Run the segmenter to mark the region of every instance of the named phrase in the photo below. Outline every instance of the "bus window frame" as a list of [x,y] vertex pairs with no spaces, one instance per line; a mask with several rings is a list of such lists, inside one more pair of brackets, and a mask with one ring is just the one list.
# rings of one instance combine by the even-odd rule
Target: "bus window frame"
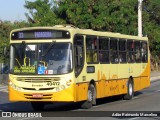
[[[40,62],[39,57],[40,55],[38,51],[40,50],[39,46],[42,44],[49,44],[52,42],[42,42],[40,43],[26,43],[27,46],[28,44],[31,45],[35,45],[36,44],[37,46],[37,47],[35,51],[39,54],[36,54],[36,57],[35,57],[37,61],[38,64]],[[56,75],[54,74],[38,74],[38,70],[37,72],[38,67],[37,65],[36,70],[37,71],[33,74],[23,73],[23,75],[41,75],[39,76],[48,75],[46,76],[52,75]],[[61,75],[68,74],[74,71],[72,70],[74,69],[73,66],[73,54],[72,56],[72,68],[68,73],[56,74],[57,75]],[[11,71],[11,67],[10,69],[10,73],[14,75],[22,75],[22,73],[12,73]],[[73,53],[73,47],[72,43],[70,42],[65,42],[63,43],[67,43],[71,44],[71,45],[72,55]],[[11,46],[15,44],[23,44],[21,43],[12,43],[10,44],[10,48],[11,50]],[[60,41],[59,43],[61,43]],[[11,54],[10,55],[11,57]]]
[[[137,40],[133,41],[135,42],[135,63],[141,63],[142,61],[142,57],[141,46],[141,42],[143,41]],[[137,62],[136,55],[137,54],[136,47],[136,42],[139,42],[140,49],[139,54],[140,52],[140,60],[138,61]]]
[[[149,55],[148,51],[149,47],[148,49],[148,42],[146,41],[141,41],[140,45],[141,49],[141,63],[148,63],[148,53]],[[146,58],[146,59],[147,60],[143,61],[142,54],[142,43],[146,43],[146,49],[147,47],[146,52],[146,56],[147,54]]]
[[[100,64],[109,64],[110,62],[110,37],[104,36],[99,36],[98,39],[98,49],[99,47],[98,52],[98,59]],[[103,50],[105,49],[100,49],[100,38],[103,39],[107,39],[108,43],[108,49],[106,50],[107,49]],[[108,58],[109,60],[105,62],[102,62],[100,59],[100,52],[108,52]]]
[[[135,63],[135,45],[134,41],[136,40],[133,39],[128,39],[127,42],[127,61],[129,63]],[[130,50],[128,47],[131,47],[129,46],[128,46],[128,42],[132,41],[133,47],[132,49],[134,50]],[[133,61],[130,60],[129,62],[130,56],[129,58],[130,53],[134,54],[132,55],[134,59],[133,60]]]
[[[98,54],[99,50],[99,45],[98,40],[98,36],[94,35],[86,35],[85,42],[85,44],[86,48],[85,46],[86,58],[86,63],[89,64],[98,64],[99,62],[99,56],[98,58],[99,52]],[[92,49],[91,47],[91,49],[87,49],[87,37],[90,37],[95,39],[96,37],[96,49]],[[94,60],[90,62],[87,62],[87,51],[96,51],[94,52],[98,55],[96,55],[97,60],[95,63]]]
[[[126,64],[127,62],[127,40],[123,38],[119,38],[118,47],[118,52],[119,58],[118,56],[119,60],[119,63],[122,64]],[[120,50],[120,42],[123,41],[125,42],[125,45],[122,47],[126,47],[125,48],[124,52],[123,50]],[[121,60],[120,55],[121,53],[125,53],[125,61],[122,61],[121,63],[120,58]],[[122,58],[123,60],[123,57]]]
[[[110,56],[109,55],[110,60],[110,64],[119,64],[119,55],[118,51],[119,47],[118,48],[119,44],[119,38],[114,37],[110,37],[109,47],[110,49],[109,50],[110,54],[109,52]],[[116,42],[116,50],[114,50],[112,51],[111,48],[111,41],[112,41],[115,40]],[[112,61],[111,56],[112,55],[111,52],[112,52],[116,52],[117,54],[117,55],[114,59],[113,57],[114,61]],[[114,60],[118,59],[117,60],[117,61]],[[116,57],[117,57],[117,58],[116,59]]]

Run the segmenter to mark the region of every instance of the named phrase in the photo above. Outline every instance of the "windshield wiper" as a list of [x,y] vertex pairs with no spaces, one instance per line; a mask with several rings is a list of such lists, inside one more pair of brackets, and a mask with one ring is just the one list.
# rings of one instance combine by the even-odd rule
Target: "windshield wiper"
[[45,57],[54,45],[55,45],[56,41],[52,41],[52,42],[46,50],[42,55],[42,57]]

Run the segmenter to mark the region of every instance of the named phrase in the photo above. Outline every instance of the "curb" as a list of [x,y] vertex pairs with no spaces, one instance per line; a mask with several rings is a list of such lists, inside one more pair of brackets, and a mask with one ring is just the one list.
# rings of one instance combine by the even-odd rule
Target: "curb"
[[156,81],[160,79],[160,76],[154,76],[156,77],[151,77],[150,80],[152,82]]

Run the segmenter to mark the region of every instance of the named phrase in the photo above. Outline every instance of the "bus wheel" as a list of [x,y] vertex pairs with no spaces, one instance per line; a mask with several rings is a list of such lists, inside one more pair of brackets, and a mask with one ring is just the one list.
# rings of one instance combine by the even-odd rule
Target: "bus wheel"
[[127,93],[128,94],[124,95],[123,99],[125,100],[129,100],[133,98],[134,94],[133,86],[133,82],[130,80],[129,80],[127,89]]
[[87,101],[83,102],[84,103],[80,106],[84,109],[88,109],[92,107],[92,105],[96,105],[96,90],[94,85],[92,84],[90,84],[88,90],[88,97]]
[[44,109],[45,103],[43,102],[31,102],[32,108],[36,111],[43,111]]

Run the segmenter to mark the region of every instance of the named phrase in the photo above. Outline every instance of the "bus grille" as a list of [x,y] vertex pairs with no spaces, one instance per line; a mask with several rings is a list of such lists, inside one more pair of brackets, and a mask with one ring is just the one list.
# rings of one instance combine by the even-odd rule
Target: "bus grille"
[[49,82],[55,81],[59,81],[61,79],[57,77],[55,78],[45,78],[47,77],[41,78],[35,78],[37,77],[33,78],[24,78],[20,77],[22,78],[17,78],[17,81],[25,82],[36,83]]
[[[52,90],[56,87],[51,87],[53,88],[39,88],[39,90]],[[34,88],[22,88],[25,90],[37,90]]]

